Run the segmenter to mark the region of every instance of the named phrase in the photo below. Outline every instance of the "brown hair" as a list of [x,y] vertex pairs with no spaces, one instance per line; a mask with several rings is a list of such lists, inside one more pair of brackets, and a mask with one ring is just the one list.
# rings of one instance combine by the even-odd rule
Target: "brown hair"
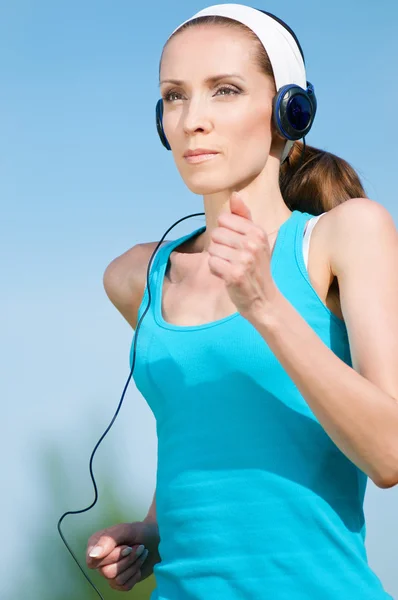
[[[343,159],[329,152],[307,145],[303,155],[304,143],[296,140],[288,158],[281,164],[279,182],[282,195],[287,206],[292,210],[296,209],[302,212],[318,215],[351,198],[358,197],[367,197],[359,176],[350,164]],[[179,28],[169,39],[171,39],[187,28],[202,25],[212,24],[240,30],[246,34],[255,44],[255,61],[262,72],[270,77],[275,82],[272,66],[264,47],[254,32],[243,24],[230,18],[219,16],[202,16],[189,21]],[[159,72],[164,50],[167,45],[166,41],[160,61]]]

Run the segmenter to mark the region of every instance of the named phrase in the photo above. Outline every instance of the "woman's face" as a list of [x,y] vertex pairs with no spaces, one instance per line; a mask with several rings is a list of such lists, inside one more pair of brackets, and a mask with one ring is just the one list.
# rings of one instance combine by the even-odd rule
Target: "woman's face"
[[[271,78],[260,72],[254,61],[254,45],[241,31],[215,26],[197,26],[180,33],[168,43],[164,51],[160,73],[160,89],[164,104],[163,124],[179,173],[190,190],[197,194],[208,194],[249,184],[264,168],[271,148],[272,136],[271,122],[274,85]],[[183,154],[187,151],[201,148],[218,152],[212,159],[194,163],[189,163]],[[207,78],[230,74],[217,81],[211,81]],[[178,84],[167,80],[179,80]],[[278,140],[281,149],[285,145]]]

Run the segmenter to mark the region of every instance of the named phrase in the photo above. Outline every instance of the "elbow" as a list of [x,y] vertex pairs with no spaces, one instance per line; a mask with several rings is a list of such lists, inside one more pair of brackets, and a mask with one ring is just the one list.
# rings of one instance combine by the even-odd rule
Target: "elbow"
[[387,489],[392,488],[398,484],[398,449],[396,441],[397,437],[395,433],[394,443],[390,444],[385,450],[383,465],[379,465],[379,468],[375,469],[375,476],[371,477],[376,486],[382,489]]
[[398,484],[398,471],[396,470],[389,473],[383,473],[383,474],[373,478],[372,479],[376,486],[382,489],[387,489],[392,488]]
[[388,489],[394,487],[398,482],[398,481],[395,477],[395,480],[385,479],[381,481],[379,480],[375,481],[373,480],[376,486],[382,489]]

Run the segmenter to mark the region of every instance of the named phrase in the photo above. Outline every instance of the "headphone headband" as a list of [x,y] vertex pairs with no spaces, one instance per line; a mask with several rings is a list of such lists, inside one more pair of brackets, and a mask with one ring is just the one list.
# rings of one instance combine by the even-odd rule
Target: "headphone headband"
[[[200,11],[177,27],[171,34],[168,39],[184,25],[194,19],[205,16],[223,16],[238,21],[245,25],[256,34],[268,55],[273,69],[277,94],[274,100],[274,123],[277,129],[287,140],[281,159],[281,163],[287,158],[295,140],[300,139],[308,133],[314,120],[316,109],[316,100],[313,86],[307,82],[304,55],[300,44],[295,34],[282,20],[270,13],[244,5],[231,3],[210,6]],[[163,144],[167,147],[162,125],[163,102],[159,100],[156,112],[158,131]]]
[[295,39],[288,29],[272,16],[267,13],[245,5],[231,3],[210,6],[200,11],[185,21],[173,31],[172,35],[186,23],[201,16],[223,16],[238,21],[245,25],[255,33],[264,47],[269,57],[273,69],[277,92],[282,87],[289,84],[296,84],[303,88],[306,88],[306,72],[303,57]]

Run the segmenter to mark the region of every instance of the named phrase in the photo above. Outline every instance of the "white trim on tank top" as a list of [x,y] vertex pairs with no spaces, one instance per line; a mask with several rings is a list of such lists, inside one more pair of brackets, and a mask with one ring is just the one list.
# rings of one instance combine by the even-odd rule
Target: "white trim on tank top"
[[317,216],[313,217],[307,221],[305,232],[303,238],[303,252],[304,260],[307,271],[308,271],[308,266],[309,246],[310,240],[313,229],[320,217],[326,213],[324,212]]

